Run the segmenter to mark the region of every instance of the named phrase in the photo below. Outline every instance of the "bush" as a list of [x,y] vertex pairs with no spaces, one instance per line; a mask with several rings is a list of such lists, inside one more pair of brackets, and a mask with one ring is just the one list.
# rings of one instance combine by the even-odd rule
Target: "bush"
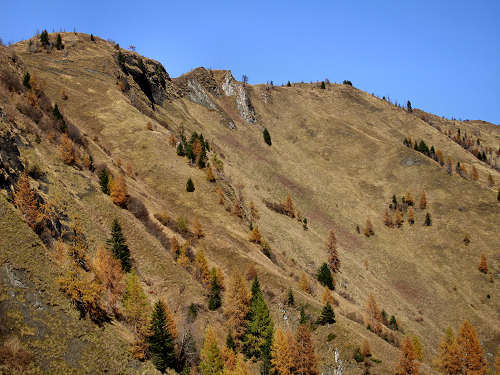
[[186,191],[189,192],[194,192],[195,190],[194,184],[191,178],[189,178],[186,184]]
[[263,132],[264,141],[270,146],[272,145],[271,137],[266,127]]
[[28,72],[26,72],[23,79],[23,84],[26,88],[31,89],[30,80],[30,73]]

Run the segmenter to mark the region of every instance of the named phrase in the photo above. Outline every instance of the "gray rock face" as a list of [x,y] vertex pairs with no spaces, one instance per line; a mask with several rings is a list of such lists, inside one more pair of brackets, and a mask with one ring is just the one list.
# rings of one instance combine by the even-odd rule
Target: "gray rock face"
[[256,123],[255,111],[245,87],[241,84],[235,81],[234,78],[230,72],[227,72],[224,78],[222,85],[222,90],[226,96],[235,96],[238,110],[242,119],[244,119],[247,123],[252,124]]
[[189,79],[187,82],[187,86],[189,90],[188,96],[190,100],[196,103],[204,106],[210,109],[216,110],[217,107],[210,98],[208,94],[201,84],[195,79]]
[[19,172],[25,170],[20,159],[20,154],[13,134],[7,129],[0,125],[0,188],[5,189],[11,189],[17,180],[19,175]]

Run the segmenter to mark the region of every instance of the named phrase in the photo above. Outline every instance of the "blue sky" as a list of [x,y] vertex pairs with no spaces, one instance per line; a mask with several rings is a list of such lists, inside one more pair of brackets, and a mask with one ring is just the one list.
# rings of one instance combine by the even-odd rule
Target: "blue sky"
[[169,73],[174,77],[199,66],[230,69],[237,78],[247,73],[250,83],[322,80],[326,78],[336,82],[348,79],[361,89],[405,103],[409,98],[415,107],[444,116],[465,119],[481,119],[500,124],[500,1],[425,1],[384,0],[348,1],[187,1],[98,1],[88,0],[84,2],[26,0],[4,2],[0,35],[4,43],[29,38],[37,30],[76,30],[115,40],[125,47],[133,44],[141,54],[161,61]]

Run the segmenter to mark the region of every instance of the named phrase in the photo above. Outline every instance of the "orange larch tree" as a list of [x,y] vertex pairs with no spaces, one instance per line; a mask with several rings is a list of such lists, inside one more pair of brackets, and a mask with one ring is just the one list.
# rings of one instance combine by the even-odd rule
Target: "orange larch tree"
[[272,346],[272,358],[271,362],[277,375],[295,375],[295,366],[293,353],[293,349],[296,345],[294,337],[290,333],[289,331],[285,332],[281,327],[278,327],[275,332],[274,338]]
[[422,191],[422,193],[420,197],[420,201],[419,206],[420,209],[425,209],[427,206],[426,194],[425,191]]
[[74,164],[76,161],[76,157],[74,149],[73,143],[69,137],[65,134],[61,134],[61,141],[59,147],[60,152],[64,163],[70,165]]
[[250,242],[254,242],[260,244],[262,241],[262,236],[257,225],[256,227],[255,225],[249,235],[249,240]]
[[462,325],[456,340],[458,351],[458,355],[462,363],[462,374],[485,375],[488,373],[488,366],[484,356],[484,353],[475,331],[471,324],[466,320]]
[[32,229],[36,230],[37,226],[42,222],[43,216],[39,208],[38,203],[35,192],[30,186],[30,182],[27,174],[23,172],[20,176],[18,180],[14,194],[14,203],[21,213],[25,221]]
[[335,273],[339,271],[341,263],[340,260],[337,249],[337,242],[335,234],[335,233],[332,228],[328,233],[328,237],[326,246],[327,250],[329,267],[330,267],[331,271]]
[[403,219],[402,214],[399,208],[397,210],[396,208],[395,219],[395,224],[397,227],[401,227],[403,223]]
[[366,320],[366,325],[374,332],[378,334],[382,331],[382,318],[381,313],[378,307],[374,296],[371,293],[367,301]]
[[486,274],[488,273],[488,269],[487,260],[484,254],[482,254],[480,260],[480,262],[478,267],[479,271]]
[[105,291],[106,298],[109,302],[110,306],[113,311],[117,311],[117,302],[123,293],[125,288],[124,277],[120,261],[115,258],[109,250],[105,249],[101,244],[97,249],[97,251],[92,263],[95,274],[100,281]]
[[393,227],[393,221],[392,216],[387,208],[384,215],[384,224],[388,227]]
[[461,361],[458,356],[458,352],[456,343],[454,337],[453,330],[450,328],[448,328],[439,346],[439,352],[438,356],[434,361],[435,366],[442,374],[447,375],[459,375],[461,372]]
[[489,187],[493,187],[495,184],[494,180],[491,174],[492,173],[488,174],[488,185]]
[[250,211],[250,218],[252,223],[254,223],[259,220],[260,217],[257,209],[253,201],[250,201],[249,205]]
[[301,289],[305,292],[309,294],[311,293],[311,290],[309,282],[305,273],[303,271],[302,273],[299,281],[299,285]]
[[476,168],[474,167],[476,166],[472,166],[471,173],[471,179],[475,181],[477,181],[479,178],[479,174]]
[[236,341],[239,342],[245,331],[246,318],[249,310],[250,298],[250,294],[243,278],[239,272],[233,272],[230,278],[228,289],[226,293],[225,314],[227,318],[227,323],[233,334]]
[[368,220],[367,218],[364,231],[365,236],[368,237],[375,234],[374,233],[373,226],[369,218]]
[[193,231],[194,235],[198,238],[200,238],[204,236],[204,232],[200,223],[197,216],[195,216],[193,220]]
[[286,198],[284,205],[283,203],[283,208],[287,215],[293,218],[295,217],[295,211],[293,202],[291,196],[288,194]]
[[317,366],[317,359],[311,338],[311,332],[309,326],[302,324],[296,329],[295,341],[296,343],[295,348],[297,349],[294,351],[295,357],[294,361],[295,367],[295,374],[300,375],[320,375]]
[[128,201],[128,195],[127,186],[124,177],[119,175],[112,179],[110,185],[110,195],[113,202],[117,205],[121,207],[125,207]]
[[419,375],[418,367],[419,369],[419,364],[416,359],[416,356],[410,337],[407,336],[403,342],[401,350],[401,356],[399,362],[396,366],[396,375]]

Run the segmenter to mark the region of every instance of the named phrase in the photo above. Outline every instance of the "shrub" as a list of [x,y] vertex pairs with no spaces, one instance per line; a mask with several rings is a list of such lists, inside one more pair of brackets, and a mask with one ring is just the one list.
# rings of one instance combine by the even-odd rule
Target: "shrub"
[[191,178],[189,178],[186,184],[186,191],[189,192],[194,192],[195,190],[194,184]]
[[183,217],[184,216],[179,216],[176,221],[176,223],[177,229],[179,233],[188,233],[188,226],[189,224],[187,218]]
[[23,84],[26,88],[30,89],[31,88],[30,81],[30,73],[28,72],[26,72],[23,78]]
[[271,137],[266,127],[263,132],[264,141],[270,146],[272,145]]

